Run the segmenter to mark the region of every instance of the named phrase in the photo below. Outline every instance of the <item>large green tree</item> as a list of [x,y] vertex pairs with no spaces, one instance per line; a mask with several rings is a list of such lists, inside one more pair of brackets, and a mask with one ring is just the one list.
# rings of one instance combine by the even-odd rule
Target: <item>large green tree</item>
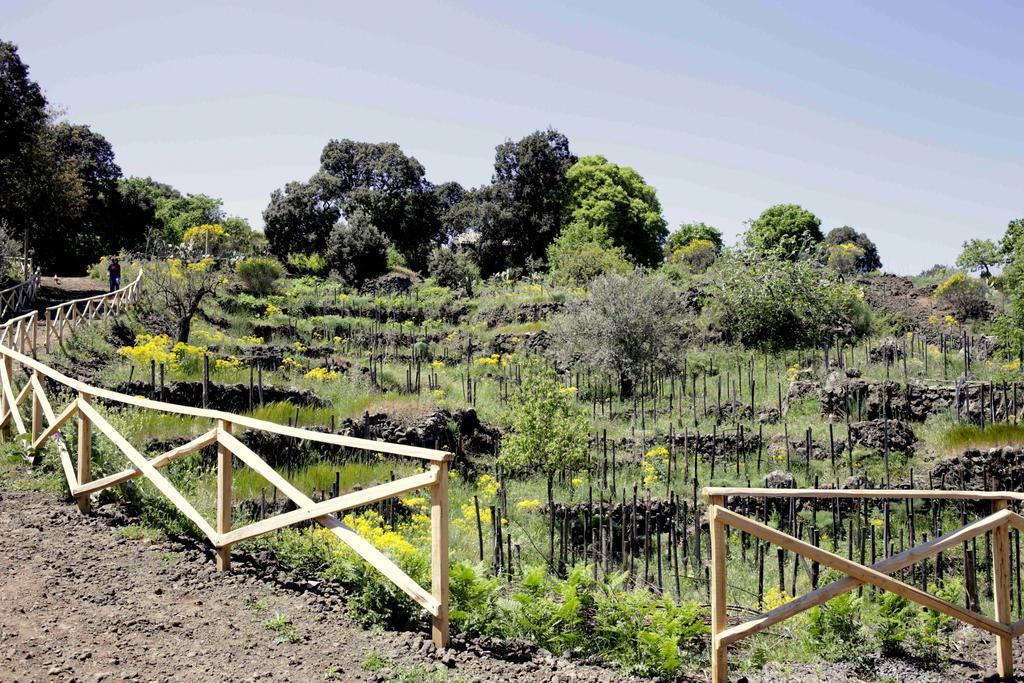
[[849,226],[842,226],[830,230],[824,239],[825,244],[831,246],[839,246],[845,244],[853,244],[863,251],[863,254],[858,256],[855,266],[862,272],[869,272],[880,269],[882,265],[877,247],[873,241],[863,232],[859,232]]
[[958,267],[970,271],[980,272],[981,276],[987,278],[991,276],[991,268],[1006,262],[1006,256],[1000,247],[993,240],[976,238],[963,242],[962,250],[956,261]]
[[705,240],[711,242],[714,246],[715,254],[720,253],[723,247],[723,239],[721,231],[715,227],[701,222],[693,222],[682,224],[668,236],[664,249],[666,257],[670,257],[675,252],[689,245],[696,240]]
[[481,269],[484,276],[510,268],[530,268],[542,264],[546,258],[547,248],[559,234],[566,222],[568,193],[566,174],[577,160],[570,150],[568,137],[553,129],[534,132],[517,141],[509,140],[497,147],[491,186],[475,194],[473,212],[479,222],[478,252]]
[[821,220],[809,211],[796,204],[778,204],[767,209],[755,220],[751,223],[746,235],[747,244],[752,248],[763,253],[776,253],[788,259],[794,259],[806,252],[822,241],[823,237],[820,228]]
[[650,266],[662,261],[662,246],[668,232],[654,188],[646,184],[642,176],[630,167],[620,166],[599,155],[583,157],[567,172],[570,220],[563,232],[553,253],[570,249],[574,246],[589,243],[622,248],[629,259],[639,265]]

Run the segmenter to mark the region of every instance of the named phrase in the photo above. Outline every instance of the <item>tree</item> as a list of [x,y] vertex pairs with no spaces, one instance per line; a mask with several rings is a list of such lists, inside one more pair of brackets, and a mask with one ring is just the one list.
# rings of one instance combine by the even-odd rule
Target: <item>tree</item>
[[827,246],[836,246],[844,244],[852,244],[859,248],[863,253],[855,263],[856,269],[863,273],[869,272],[880,269],[882,265],[876,245],[865,233],[859,232],[848,225],[832,229],[825,237],[824,241]]
[[746,235],[746,242],[752,248],[762,253],[776,252],[788,259],[793,260],[823,240],[820,228],[821,220],[812,213],[795,204],[779,204],[766,209],[758,218],[751,223]]
[[678,228],[669,235],[664,248],[666,258],[670,259],[676,251],[685,247],[695,240],[706,240],[712,242],[716,254],[720,253],[723,247],[723,240],[721,231],[714,227],[701,222],[682,223]]
[[863,261],[865,253],[863,249],[857,245],[851,242],[845,242],[840,244],[828,246],[827,253],[827,265],[841,275],[853,275],[861,271]]
[[515,142],[508,140],[496,148],[494,171],[490,188],[476,196],[478,218],[482,218],[478,251],[482,273],[485,277],[508,268],[530,268],[544,263],[548,247],[561,231],[566,221],[567,183],[566,174],[577,158],[571,153],[567,137],[553,129],[535,132]]
[[936,288],[935,293],[935,298],[939,303],[949,307],[956,319],[962,321],[974,319],[984,320],[988,318],[991,312],[991,308],[987,301],[986,292],[987,288],[981,281],[971,278],[964,273],[959,272],[954,274]]
[[650,187],[634,169],[613,164],[601,155],[583,157],[569,170],[566,177],[569,189],[569,222],[558,239],[567,245],[593,243],[608,247],[621,247],[631,262],[646,266],[654,265],[662,261],[662,244],[667,234],[667,229],[654,188]]
[[284,269],[278,260],[269,257],[255,256],[238,261],[235,266],[235,274],[246,290],[258,295],[265,295],[273,292],[277,282],[284,274]]
[[994,241],[986,239],[971,239],[963,243],[962,250],[956,261],[957,267],[973,272],[980,272],[982,278],[987,278],[991,276],[990,268],[1004,263],[1006,259],[1003,251]]
[[665,372],[677,369],[682,357],[685,310],[678,293],[662,274],[646,274],[638,269],[627,274],[607,273],[591,281],[588,296],[570,304],[568,313],[557,322],[554,329],[562,354],[566,359],[578,357],[596,369],[612,373],[620,379],[620,396],[627,398],[632,395],[634,383],[647,371]]
[[600,275],[609,272],[624,274],[633,270],[634,266],[628,261],[622,248],[605,246],[591,242],[570,245],[556,241],[549,250],[552,268],[551,272],[552,278],[556,283],[575,286],[585,286],[592,280]]
[[768,258],[759,255],[737,254],[720,257],[710,280],[714,289],[710,295],[712,324],[727,341],[772,351],[818,345],[836,336],[855,337],[867,331],[868,312],[859,289],[854,285],[841,282],[834,271],[819,266],[809,260],[794,261]]
[[[510,398],[507,419],[509,430],[503,438],[499,463],[511,476],[524,476],[539,471],[546,475],[549,511],[554,515],[554,478],[558,471],[571,471],[584,466],[590,437],[590,425],[585,408],[576,401],[574,388],[562,386],[558,381],[554,371],[537,359],[532,359],[525,364],[522,381]],[[552,534],[549,538],[549,561],[554,562],[554,538]]]
[[357,213],[346,222],[339,222],[332,231],[327,249],[329,266],[334,270],[347,282],[355,286],[360,286],[367,280],[388,272],[387,255],[389,243],[385,235]]
[[192,321],[206,298],[217,293],[227,281],[225,274],[218,269],[216,260],[209,257],[200,257],[197,253],[182,249],[179,256],[150,262],[143,267],[143,295],[139,312],[147,318],[166,321],[177,342],[187,343],[190,336]]
[[1020,251],[1024,251],[1024,242],[1021,241],[1021,237],[1024,237],[1024,218],[1020,218],[1009,221],[1007,229],[1000,241],[1000,249],[1007,258]]
[[692,273],[703,273],[713,264],[719,253],[714,242],[706,239],[696,239],[677,249],[670,256],[669,263],[676,263],[685,265]]
[[272,193],[270,203],[263,213],[265,226],[264,231],[272,253],[283,259],[294,253],[319,253],[326,249],[331,231],[342,215],[341,209],[337,201],[328,198],[323,190],[320,176],[314,176],[308,183],[292,182],[287,184],[283,190],[276,190]]
[[345,140],[330,140],[321,153],[321,167],[327,196],[338,198],[346,217],[360,211],[363,218],[385,235],[413,269],[424,268],[430,250],[441,243],[441,231],[433,185],[426,180],[424,167],[413,157],[405,155],[396,143],[367,143]]
[[445,246],[434,250],[431,254],[428,264],[428,272],[438,285],[454,289],[463,288],[468,295],[472,295],[474,282],[479,280],[479,269],[467,253],[453,250]]

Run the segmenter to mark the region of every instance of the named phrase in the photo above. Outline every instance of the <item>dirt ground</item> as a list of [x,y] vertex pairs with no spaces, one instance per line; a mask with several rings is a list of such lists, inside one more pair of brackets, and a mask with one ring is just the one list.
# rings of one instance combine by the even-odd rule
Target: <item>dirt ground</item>
[[83,518],[75,506],[47,493],[13,490],[0,485],[0,681],[78,681],[399,681],[626,681],[613,670],[573,663],[530,648],[475,639],[468,647],[457,638],[446,652],[436,652],[427,634],[374,632],[362,629],[344,614],[344,596],[325,583],[284,581],[242,561],[228,574],[217,574],[209,551],[169,541],[157,543],[127,537],[104,508]]

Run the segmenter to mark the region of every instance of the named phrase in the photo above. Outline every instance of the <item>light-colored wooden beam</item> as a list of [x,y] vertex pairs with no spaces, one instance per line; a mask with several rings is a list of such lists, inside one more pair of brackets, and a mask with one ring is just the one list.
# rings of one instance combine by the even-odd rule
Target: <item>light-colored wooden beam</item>
[[853,498],[882,499],[924,499],[947,500],[1013,500],[1024,501],[1024,493],[1000,491],[957,491],[935,490],[893,489],[786,489],[764,488],[707,487],[702,490],[705,497],[719,496],[728,497],[735,496],[757,498],[843,499]]
[[[214,429],[186,443],[149,460],[150,465],[158,469],[189,455],[216,442],[216,430]],[[71,493],[76,494],[81,493],[90,494],[144,476],[140,468],[132,467],[77,487]]]
[[[992,530],[992,559],[993,571],[992,584],[995,620],[1008,626],[1011,622],[1010,582],[1011,584],[1009,524],[1005,523]],[[1010,679],[1013,675],[1014,664],[1013,659],[1013,638],[1011,634],[996,636],[997,672],[1002,679]],[[1007,502],[1003,500],[993,501],[993,509],[996,513],[1007,508]]]
[[80,413],[118,447],[124,454],[154,485],[162,493],[216,545],[219,545],[219,535],[213,528],[159,471],[149,463],[143,455],[133,446],[104,418],[86,401],[79,401]]
[[[720,639],[728,645],[755,634],[811,608],[823,604],[840,595],[861,586],[862,582],[849,575],[794,599],[766,613],[730,628],[720,634]],[[1008,521],[1012,513],[1003,511],[972,523],[966,526],[873,564],[870,568],[889,574],[904,569],[947,549],[957,546]]]
[[[439,605],[435,598],[407,575],[389,558],[378,549],[332,515],[324,515],[316,519],[372,566],[394,583],[433,616],[438,613]],[[221,432],[219,438],[241,461],[258,473],[301,508],[310,508],[315,504],[311,499],[286,480],[256,454],[231,434]]]
[[[87,484],[91,479],[92,429],[92,424],[86,409],[92,409],[89,405],[89,395],[81,391],[77,400],[78,408],[78,445],[77,478],[79,485]],[[90,511],[90,499],[88,495],[78,494],[74,498],[80,510],[84,515]]]
[[431,594],[438,604],[438,610],[432,617],[432,640],[438,649],[449,647],[449,616],[448,612],[449,596],[449,501],[447,463],[442,462],[431,465],[429,473],[434,479],[431,489]]
[[232,491],[232,452],[219,440],[220,434],[230,434],[232,427],[230,422],[219,420],[215,431],[218,437],[217,460],[217,510],[216,515],[217,531],[220,536],[220,543],[216,552],[217,558],[216,562],[218,571],[228,571],[230,567],[230,543],[224,541],[224,535],[231,531]]
[[711,679],[712,683],[728,683],[727,645],[721,641],[720,635],[727,627],[727,601],[726,549],[727,545],[725,522],[721,513],[724,509],[725,499],[721,496],[712,496],[709,500],[708,514],[710,529],[711,555],[711,594],[712,668]]
[[958,619],[968,624],[997,635],[1010,636],[1009,627],[986,616],[967,610],[893,578],[874,569],[851,561],[743,516],[732,512],[721,506],[716,506],[717,516],[724,523],[811,559],[830,568],[840,571],[863,582],[904,597],[926,607]]
[[310,521],[327,514],[333,514],[357,507],[370,504],[433,485],[437,478],[436,471],[428,471],[365,489],[345,494],[317,503],[310,507],[283,513],[222,534],[221,543],[233,544],[302,522]]

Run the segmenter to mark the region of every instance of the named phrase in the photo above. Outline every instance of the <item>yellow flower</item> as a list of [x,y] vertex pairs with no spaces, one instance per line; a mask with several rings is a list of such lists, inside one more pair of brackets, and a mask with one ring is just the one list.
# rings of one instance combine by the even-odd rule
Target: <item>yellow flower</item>
[[270,318],[277,314],[283,313],[283,309],[273,304],[268,304],[264,312],[266,318]]
[[764,596],[764,606],[766,610],[770,611],[779,607],[793,600],[794,599],[776,587],[771,587],[766,592]]
[[571,479],[571,484],[574,488],[576,487],[580,487],[584,482],[585,481],[581,478],[579,477],[575,477]]
[[483,493],[488,496],[492,496],[496,495],[500,487],[498,482],[491,474],[484,474],[479,479],[477,483],[479,488],[482,489]]
[[239,344],[243,346],[256,346],[264,344],[264,338],[259,336],[250,335],[246,335],[239,338]]
[[525,499],[517,503],[517,508],[524,511],[528,511],[535,510],[541,507],[542,505],[541,501],[536,499]]
[[312,379],[323,382],[331,381],[337,379],[338,373],[323,367],[318,367],[310,370],[305,374],[306,378]]
[[442,369],[446,366],[443,361],[439,359],[434,359],[436,360],[431,361],[431,367],[438,370]]
[[230,369],[237,368],[242,366],[242,361],[234,355],[230,355],[225,358],[216,358],[214,364],[215,369]]

